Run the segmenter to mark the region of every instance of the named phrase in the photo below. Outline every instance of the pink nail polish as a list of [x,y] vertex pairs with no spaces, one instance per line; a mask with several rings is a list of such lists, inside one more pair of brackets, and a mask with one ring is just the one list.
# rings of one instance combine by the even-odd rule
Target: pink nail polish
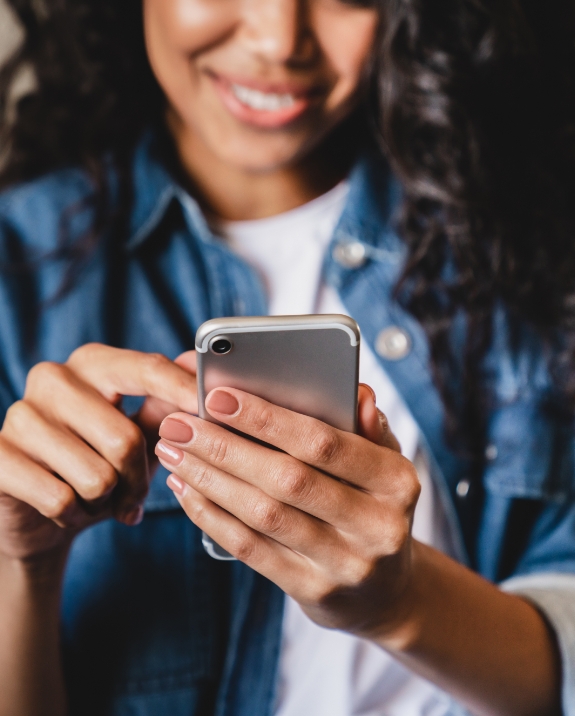
[[170,474],[167,479],[167,486],[171,489],[177,494],[181,496],[184,496],[187,487],[185,483],[175,476],[176,475]]
[[181,443],[185,444],[191,441],[193,437],[193,431],[191,427],[182,421],[169,417],[162,422],[159,431],[160,437],[164,438],[172,442]]
[[224,415],[234,415],[239,409],[239,402],[232,394],[220,389],[218,389],[211,392],[206,401],[206,406],[210,412],[214,412]]
[[160,440],[157,444],[155,450],[156,454],[162,462],[166,462],[175,466],[181,464],[184,458],[184,454],[182,450],[167,444]]

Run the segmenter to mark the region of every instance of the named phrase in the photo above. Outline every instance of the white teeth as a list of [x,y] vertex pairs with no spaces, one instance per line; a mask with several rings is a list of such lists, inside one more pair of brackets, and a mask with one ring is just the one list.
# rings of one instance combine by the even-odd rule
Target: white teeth
[[236,84],[232,84],[231,89],[236,98],[243,104],[253,109],[261,111],[275,111],[292,106],[296,101],[292,94],[286,94],[264,93],[257,90]]

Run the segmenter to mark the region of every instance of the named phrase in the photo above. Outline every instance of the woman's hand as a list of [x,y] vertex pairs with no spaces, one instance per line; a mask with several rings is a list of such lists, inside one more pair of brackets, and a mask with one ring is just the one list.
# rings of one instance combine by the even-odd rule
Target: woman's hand
[[419,482],[413,466],[396,451],[398,447],[367,388],[361,390],[359,410],[361,435],[351,435],[275,406],[241,391],[226,388],[210,392],[206,405],[211,415],[222,423],[280,449],[274,450],[250,441],[214,424],[178,412],[163,421],[156,451],[164,465],[173,472],[168,481],[190,518],[229,552],[275,582],[300,603],[308,615],[320,625],[342,629],[373,640],[409,668],[444,689],[472,711],[485,716],[525,716],[560,713],[560,663],[554,637],[536,608],[520,597],[506,594],[462,565],[411,538],[412,520],[419,492]]
[[235,389],[217,389],[208,396],[205,407],[216,420],[280,450],[274,450],[239,436],[219,426],[180,412],[168,417],[159,429],[162,439],[155,450],[161,462],[173,472],[168,484],[173,488],[190,518],[231,554],[277,583],[281,588],[299,602],[310,617],[318,623],[367,636],[394,629],[403,612],[402,596],[406,593],[411,573],[411,525],[420,487],[414,467],[398,453],[398,446],[382,415],[376,409],[371,391],[365,386],[360,391],[359,415],[362,435],[348,434]]
[[[39,363],[29,372],[24,397],[8,410],[0,435],[0,557],[28,559],[68,545],[75,534],[87,526],[111,516],[129,525],[137,524],[142,519],[142,505],[148,490],[150,472],[148,444],[155,445],[160,420],[175,409],[196,412],[195,353],[185,354],[178,359],[179,366],[162,356],[117,349],[97,344],[90,344],[77,349],[65,364]],[[139,413],[132,420],[121,412],[121,398],[126,395],[149,396]]]

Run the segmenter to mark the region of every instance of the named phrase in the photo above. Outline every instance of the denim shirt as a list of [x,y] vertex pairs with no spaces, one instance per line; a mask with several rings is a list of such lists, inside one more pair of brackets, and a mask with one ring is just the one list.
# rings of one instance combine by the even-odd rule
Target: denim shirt
[[[393,299],[393,289],[405,259],[405,247],[393,229],[393,212],[400,199],[400,189],[381,158],[364,157],[351,172],[349,199],[325,258],[324,280],[336,289],[417,421],[430,456],[432,475],[450,524],[459,559],[489,579],[535,602],[556,632],[563,663],[564,713],[575,716],[575,458],[573,430],[546,408],[551,392],[549,376],[538,340],[526,330],[512,337],[505,314],[497,315],[494,344],[488,358],[494,407],[489,417],[489,442],[483,479],[469,481],[469,464],[449,447],[444,438],[443,404],[431,378],[427,340],[419,325]],[[284,597],[278,588],[240,563],[219,563],[204,553],[197,530],[182,512],[160,469],[153,479],[142,524],[133,529],[109,520],[84,531],[75,541],[68,564],[62,598],[62,648],[72,716],[204,716],[269,716],[273,714]],[[54,302],[67,268],[66,261],[55,256],[64,217],[73,240],[90,227],[90,182],[79,169],[60,170],[0,194],[0,261],[6,269],[0,280],[0,404],[3,412],[23,394],[27,372],[38,360],[64,361],[77,346],[94,341],[173,357],[193,347],[195,331],[202,322],[216,316],[266,314],[266,295],[256,274],[211,233],[195,201],[174,181],[156,157],[149,137],[140,144],[133,161],[134,202],[128,234],[120,245],[104,234],[70,290]],[[401,331],[406,347],[399,355],[381,348],[388,330]],[[11,271],[10,266],[45,255],[30,272]]]

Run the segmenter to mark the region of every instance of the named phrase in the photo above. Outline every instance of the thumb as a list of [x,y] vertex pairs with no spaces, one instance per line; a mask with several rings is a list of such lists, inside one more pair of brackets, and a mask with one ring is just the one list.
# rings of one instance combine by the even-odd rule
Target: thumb
[[396,438],[391,431],[386,417],[376,406],[376,397],[374,392],[368,385],[360,383],[358,393],[358,420],[359,434],[363,437],[378,445],[391,449],[397,452],[401,452],[400,446]]
[[183,353],[176,358],[175,357],[174,363],[181,367],[192,375],[196,375],[197,371],[197,355],[195,350],[191,350]]
[[[178,407],[170,403],[155,397],[148,397],[138,412],[133,419],[143,431],[146,436],[152,438],[154,446],[158,436],[157,434],[160,425],[164,418],[174,412],[178,411]],[[195,351],[187,351],[175,358],[174,363],[195,377],[197,366]]]

